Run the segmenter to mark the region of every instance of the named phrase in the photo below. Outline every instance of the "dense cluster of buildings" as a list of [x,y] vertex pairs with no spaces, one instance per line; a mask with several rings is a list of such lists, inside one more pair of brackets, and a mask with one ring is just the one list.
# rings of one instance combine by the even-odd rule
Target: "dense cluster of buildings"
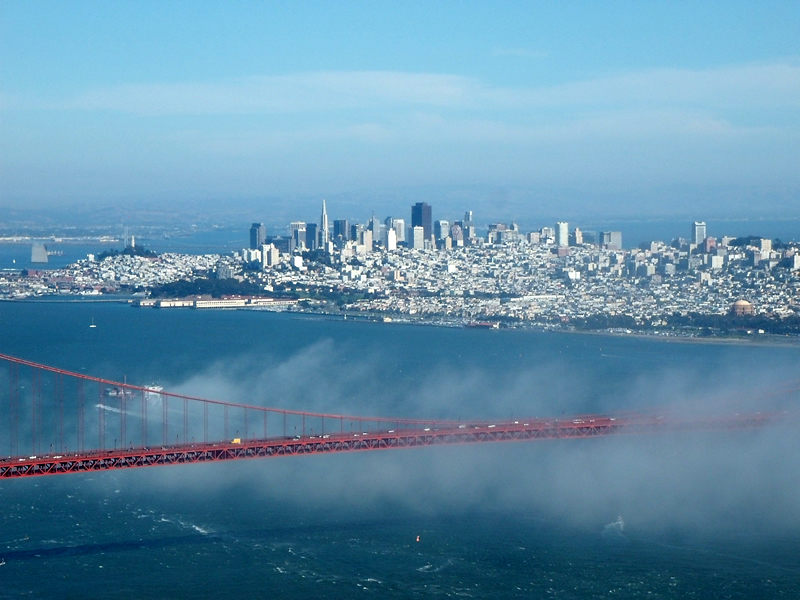
[[30,269],[26,271],[0,273],[0,299],[21,299],[32,297],[55,295],[95,296],[125,292],[141,291],[172,282],[206,276],[214,276],[219,266],[225,264],[226,259],[218,255],[192,255],[171,253],[150,257],[119,254],[98,260],[92,255],[67,267],[58,269]]
[[551,240],[559,247],[589,243],[612,249],[622,250],[621,232],[582,232],[576,228],[570,233],[566,222],[557,223],[555,228],[546,227],[538,231],[523,235],[516,224],[495,223],[489,225],[485,239],[478,237],[472,211],[466,211],[462,220],[432,220],[432,206],[424,202],[415,203],[411,210],[411,220],[408,227],[404,218],[387,217],[383,221],[373,215],[365,224],[349,222],[345,219],[329,220],[324,200],[319,223],[295,221],[290,224],[288,235],[268,236],[263,223],[253,223],[250,232],[250,252],[245,252],[247,258],[253,260],[260,259],[269,267],[281,256],[310,251],[321,251],[330,255],[343,253],[348,256],[370,253],[376,250],[394,251],[400,248],[420,250],[443,250],[485,244],[501,244],[524,240],[534,243]]
[[[563,222],[523,234],[515,224],[494,223],[479,237],[471,210],[459,221],[432,220],[431,206],[423,202],[413,205],[409,226],[401,218],[371,219],[364,225],[341,220],[329,221],[324,201],[319,223],[292,222],[286,235],[268,236],[263,224],[254,223],[250,231],[250,247],[228,255],[194,255],[164,254],[154,257],[116,255],[99,262],[90,257],[62,270],[28,272],[27,277],[0,277],[0,297],[15,298],[55,293],[91,295],[124,291],[143,293],[164,283],[201,278],[235,279],[256,284],[264,295],[301,298],[299,305],[283,304],[297,310],[322,310],[381,315],[386,318],[441,319],[454,321],[517,320],[553,324],[599,316],[626,316],[656,328],[674,314],[760,314],[781,318],[800,314],[800,248],[791,244],[774,247],[771,239],[708,237],[705,222],[692,223],[690,238],[665,243],[655,242],[624,250],[620,232],[583,232]],[[256,306],[258,302],[239,302],[236,307]],[[184,306],[177,304],[161,301],[161,306]]]

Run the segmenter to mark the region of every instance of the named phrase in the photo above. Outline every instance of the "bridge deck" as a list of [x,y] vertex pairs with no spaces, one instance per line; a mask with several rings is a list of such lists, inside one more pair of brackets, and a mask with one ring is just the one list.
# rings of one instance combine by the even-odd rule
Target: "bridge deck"
[[93,451],[84,453],[46,456],[12,457],[0,461],[0,478],[12,478],[98,471],[242,459],[407,448],[452,444],[466,444],[570,438],[588,438],[608,435],[661,433],[683,431],[733,429],[760,427],[780,419],[778,415],[756,413],[724,417],[691,419],[656,416],[581,416],[569,419],[535,420],[491,423],[477,423],[436,427],[369,432],[275,438],[166,446],[155,448],[133,448],[110,451]]

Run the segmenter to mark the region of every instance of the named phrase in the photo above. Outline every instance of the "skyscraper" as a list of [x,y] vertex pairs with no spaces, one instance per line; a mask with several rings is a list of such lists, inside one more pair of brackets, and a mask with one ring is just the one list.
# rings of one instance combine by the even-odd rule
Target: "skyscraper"
[[379,219],[373,214],[369,220],[366,228],[372,232],[372,238],[375,243],[379,243],[383,242],[382,227]]
[[363,224],[352,224],[350,227],[350,240],[360,243],[361,241],[361,233],[365,228]]
[[412,229],[411,243],[411,247],[415,249],[424,249],[424,228],[421,226],[413,226]]
[[431,206],[423,202],[419,202],[412,206],[412,214],[411,227],[423,227],[424,239],[430,240],[433,232],[432,229],[432,211]]
[[464,219],[461,225],[464,239],[472,239],[476,237],[476,234],[474,222],[473,211],[465,211]]
[[250,230],[250,249],[256,249],[260,250],[266,239],[266,229],[263,223],[253,223]]
[[449,231],[450,225],[449,221],[445,220],[437,220],[434,224],[434,234],[436,239],[441,240],[449,236]]
[[306,226],[306,249],[313,251],[319,249],[319,240],[318,227],[316,223],[308,223]]
[[692,232],[690,240],[690,243],[694,244],[698,246],[702,244],[706,237],[706,222],[694,222],[692,226]]
[[388,251],[396,250],[397,246],[397,238],[396,233],[394,229],[389,226],[386,230],[386,239],[385,246]]
[[326,248],[327,242],[330,241],[330,235],[328,217],[326,207],[326,202],[323,198],[322,205],[322,210],[321,214],[319,234],[320,237],[319,242],[319,247]]
[[306,247],[306,223],[299,221],[290,222],[290,227],[291,237],[293,241],[293,248],[298,248],[302,249]]
[[372,252],[374,247],[374,242],[373,233],[371,229],[362,229],[360,232],[360,240],[359,238],[360,245],[362,245],[367,253]]
[[345,219],[338,219],[334,220],[333,229],[333,235],[334,239],[338,239],[341,236],[342,241],[348,241],[350,238],[350,231],[348,221]]
[[385,223],[386,227],[394,229],[396,235],[396,239],[398,243],[406,241],[405,228],[405,220],[398,218],[387,217],[384,223]]
[[618,231],[611,231],[609,232],[601,232],[600,237],[600,242],[603,247],[613,250],[622,250],[622,233]]
[[557,222],[555,230],[555,241],[556,245],[560,247],[564,247],[569,245],[569,239],[568,222]]
[[450,237],[452,238],[454,245],[459,246],[463,246],[464,242],[464,236],[462,226],[456,223],[451,226],[450,231]]

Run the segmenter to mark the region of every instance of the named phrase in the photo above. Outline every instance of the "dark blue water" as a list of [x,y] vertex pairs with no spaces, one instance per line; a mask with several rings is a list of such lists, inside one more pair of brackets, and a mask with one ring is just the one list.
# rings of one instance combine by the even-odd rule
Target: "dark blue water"
[[[766,430],[436,448],[172,467],[0,482],[0,597],[57,597],[354,597],[768,598],[800,596],[800,441],[789,428]],[[0,308],[0,351],[72,370],[166,388],[195,395],[281,407],[359,414],[475,418],[557,415],[660,407],[703,412],[790,409],[798,405],[798,393],[767,395],[798,375],[799,346],[680,343],[649,339],[509,331],[480,331],[351,322],[242,311],[153,310],[106,304],[1,303]],[[625,528],[612,525],[619,515]]]

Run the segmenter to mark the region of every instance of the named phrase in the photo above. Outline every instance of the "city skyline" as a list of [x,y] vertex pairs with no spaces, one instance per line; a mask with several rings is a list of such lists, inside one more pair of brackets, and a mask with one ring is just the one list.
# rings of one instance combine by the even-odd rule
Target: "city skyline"
[[272,206],[301,203],[311,195],[342,199],[400,195],[413,202],[470,204],[476,211],[512,217],[526,211],[583,213],[601,208],[608,214],[668,214],[715,211],[715,217],[745,213],[798,214],[800,44],[794,28],[800,9],[793,3],[769,3],[769,8],[736,2],[723,11],[711,3],[666,6],[526,4],[502,4],[306,7],[300,11],[273,5],[206,6],[193,12],[177,6],[118,5],[98,15],[91,4],[4,4],[0,9],[1,103],[4,143],[0,153],[0,199],[4,205],[23,207],[151,201],[172,206],[202,200],[232,207],[247,198]]

